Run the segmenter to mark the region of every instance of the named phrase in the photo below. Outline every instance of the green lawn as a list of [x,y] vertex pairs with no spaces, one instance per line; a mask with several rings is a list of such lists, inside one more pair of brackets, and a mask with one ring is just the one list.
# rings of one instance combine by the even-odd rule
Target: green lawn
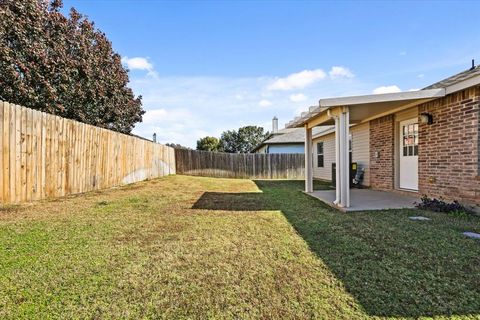
[[460,318],[480,318],[480,241],[465,238],[461,233],[466,230],[480,232],[480,218],[424,212],[432,221],[415,223],[407,218],[419,211],[399,210],[343,214],[302,193],[301,181],[257,181],[171,176],[160,179],[66,199],[0,209],[0,318],[132,318],[177,318],[348,319],[386,317],[454,316]]

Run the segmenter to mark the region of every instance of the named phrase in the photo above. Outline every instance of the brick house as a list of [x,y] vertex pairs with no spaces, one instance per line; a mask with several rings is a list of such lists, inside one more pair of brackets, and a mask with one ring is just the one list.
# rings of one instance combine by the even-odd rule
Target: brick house
[[[375,190],[379,190],[422,195],[449,200],[454,200],[473,205],[478,210],[480,205],[480,67],[474,67],[418,91],[325,99],[320,99],[319,104],[287,124],[287,128],[305,128],[306,180],[306,192],[312,192],[312,178],[332,180],[332,163],[338,163],[336,173],[336,199],[334,203],[340,207],[350,207],[349,172],[350,161],[356,162],[365,172],[363,184]],[[312,138],[312,127],[335,125],[334,128]]]

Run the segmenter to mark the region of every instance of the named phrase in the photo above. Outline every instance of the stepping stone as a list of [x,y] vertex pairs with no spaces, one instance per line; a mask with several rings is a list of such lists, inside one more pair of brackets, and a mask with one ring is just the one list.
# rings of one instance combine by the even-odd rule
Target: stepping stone
[[413,216],[409,217],[410,220],[417,221],[430,221],[431,219],[427,217],[421,216]]
[[462,234],[468,237],[476,239],[480,239],[480,235],[479,233],[469,232],[465,232]]

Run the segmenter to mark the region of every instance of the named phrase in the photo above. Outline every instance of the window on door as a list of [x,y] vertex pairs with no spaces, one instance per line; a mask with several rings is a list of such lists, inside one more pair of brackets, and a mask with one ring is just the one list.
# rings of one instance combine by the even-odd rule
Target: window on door
[[318,142],[317,145],[317,167],[324,167],[324,143],[322,142]]
[[404,125],[402,129],[403,145],[403,156],[418,156],[418,125],[419,124],[416,123],[412,124]]

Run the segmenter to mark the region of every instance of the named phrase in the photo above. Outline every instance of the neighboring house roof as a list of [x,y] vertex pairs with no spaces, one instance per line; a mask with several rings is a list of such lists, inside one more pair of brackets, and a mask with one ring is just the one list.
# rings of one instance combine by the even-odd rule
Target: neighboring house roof
[[[266,145],[291,144],[303,144],[305,140],[305,128],[287,128],[278,131],[277,133],[269,135],[269,137],[253,149],[252,152],[254,152],[262,147]],[[320,127],[313,128],[312,132],[312,136],[317,136],[321,135],[326,131],[331,131],[332,126],[326,126]]]

